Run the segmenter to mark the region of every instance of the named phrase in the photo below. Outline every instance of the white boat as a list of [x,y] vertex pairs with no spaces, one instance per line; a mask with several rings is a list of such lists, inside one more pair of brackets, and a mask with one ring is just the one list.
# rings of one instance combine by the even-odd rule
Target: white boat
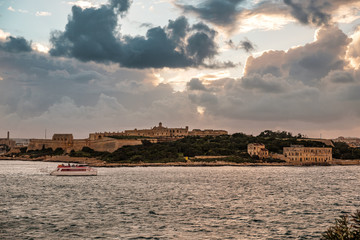
[[57,166],[57,169],[51,172],[50,175],[55,176],[96,176],[97,174],[97,170],[87,165],[83,164],[68,164],[66,165],[62,164]]

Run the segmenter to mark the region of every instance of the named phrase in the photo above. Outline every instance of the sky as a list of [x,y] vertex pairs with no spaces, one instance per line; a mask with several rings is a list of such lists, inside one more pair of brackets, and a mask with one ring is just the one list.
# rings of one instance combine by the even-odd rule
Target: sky
[[360,137],[360,0],[129,0],[1,0],[0,5],[0,137],[5,137],[8,130],[13,138],[44,138],[45,131],[48,137],[55,133],[73,133],[75,138],[85,138],[92,132],[110,132],[138,128],[150,128],[161,122],[168,127],[184,127],[206,129],[223,129],[231,133],[240,132],[256,135],[267,129],[300,133],[313,138]]

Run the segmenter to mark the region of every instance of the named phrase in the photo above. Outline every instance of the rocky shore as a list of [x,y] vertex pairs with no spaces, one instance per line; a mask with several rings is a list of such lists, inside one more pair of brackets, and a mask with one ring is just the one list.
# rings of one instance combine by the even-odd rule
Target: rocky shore
[[221,161],[207,162],[190,162],[192,161],[184,162],[156,163],[108,163],[104,161],[94,158],[71,157],[67,156],[49,156],[47,157],[36,158],[12,157],[0,157],[0,160],[28,161],[56,162],[67,163],[78,163],[87,164],[93,167],[150,167],[173,166],[195,167],[210,166],[208,167],[217,166],[318,166],[324,166],[347,165],[360,165],[360,160],[343,160],[335,159],[331,162],[325,164],[323,163],[318,164],[314,163],[237,163]]

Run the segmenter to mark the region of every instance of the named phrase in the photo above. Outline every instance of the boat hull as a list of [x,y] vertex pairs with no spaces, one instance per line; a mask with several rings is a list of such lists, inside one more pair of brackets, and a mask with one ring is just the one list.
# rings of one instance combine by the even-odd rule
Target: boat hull
[[68,171],[70,172],[60,171],[54,171],[49,174],[52,176],[95,176],[97,175],[97,171],[95,170],[93,171],[87,171],[79,172],[71,171],[73,172]]
[[62,164],[63,165],[58,165],[57,169],[51,172],[50,175],[55,176],[96,176],[97,174],[97,170],[86,165],[72,164],[71,166],[70,164],[66,165]]

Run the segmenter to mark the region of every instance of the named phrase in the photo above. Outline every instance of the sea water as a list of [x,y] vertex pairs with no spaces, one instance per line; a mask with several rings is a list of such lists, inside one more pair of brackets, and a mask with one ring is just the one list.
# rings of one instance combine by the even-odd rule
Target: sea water
[[98,176],[84,177],[56,177],[44,173],[44,169],[56,169],[57,163],[6,161],[0,161],[0,239],[319,239],[324,231],[342,214],[349,214],[360,208],[360,166],[302,167],[166,167],[98,168]]

